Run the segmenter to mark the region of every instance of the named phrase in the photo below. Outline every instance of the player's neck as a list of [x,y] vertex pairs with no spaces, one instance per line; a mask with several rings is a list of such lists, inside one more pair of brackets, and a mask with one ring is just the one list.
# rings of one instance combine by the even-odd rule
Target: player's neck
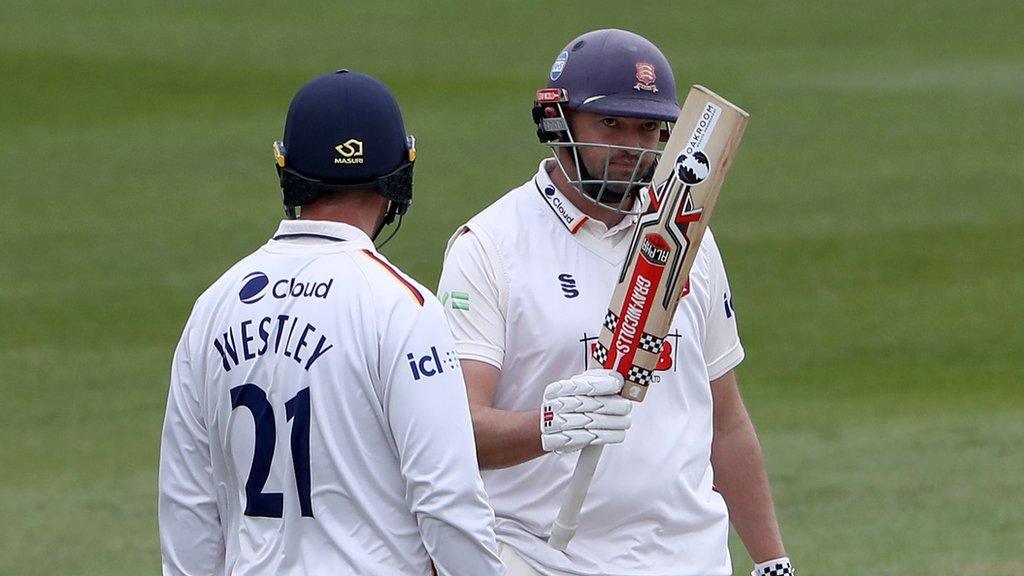
[[557,189],[579,210],[592,219],[602,222],[606,227],[610,228],[618,224],[624,218],[623,214],[599,204],[587,198],[569,182],[563,171],[555,162],[551,162],[547,168],[550,179]]
[[340,222],[358,228],[372,238],[380,224],[387,201],[373,192],[366,195],[356,192],[322,198],[301,208],[300,218],[304,220],[314,220]]

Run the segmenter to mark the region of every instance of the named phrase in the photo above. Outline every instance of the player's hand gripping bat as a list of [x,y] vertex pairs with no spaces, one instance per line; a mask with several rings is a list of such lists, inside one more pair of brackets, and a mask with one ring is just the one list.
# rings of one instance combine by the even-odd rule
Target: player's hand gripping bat
[[[694,86],[690,90],[654,173],[650,211],[640,217],[598,340],[591,353],[591,364],[620,372],[625,382],[620,395],[638,402],[643,401],[657,365],[661,348],[680,299],[689,292],[689,274],[723,182],[748,119],[747,113],[702,86]],[[582,506],[604,446],[587,446],[581,452],[563,504],[551,531],[549,545],[563,551],[575,533]]]

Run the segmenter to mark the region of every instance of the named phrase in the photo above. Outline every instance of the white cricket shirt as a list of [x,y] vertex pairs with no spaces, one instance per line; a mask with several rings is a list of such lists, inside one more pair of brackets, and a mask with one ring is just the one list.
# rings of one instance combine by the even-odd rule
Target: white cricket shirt
[[440,305],[430,293],[390,265],[362,231],[339,222],[283,221],[274,238],[226,272],[197,300],[175,353],[161,449],[159,481],[159,517],[164,575],[431,575],[431,557],[441,575],[502,575],[492,528],[493,517],[479,477],[464,381]]
[[[549,454],[507,469],[483,471],[482,477],[497,518],[497,539],[513,547],[543,575],[675,576],[731,574],[726,505],[714,488],[710,456],[713,426],[710,381],[727,373],[743,359],[723,263],[710,229],[704,238],[690,275],[691,293],[682,299],[666,339],[665,366],[643,402],[633,407],[632,427],[622,445],[607,446],[582,510],[578,530],[565,555],[545,544],[579,453]],[[553,186],[543,163],[533,179],[505,195],[471,220],[451,238],[438,291],[450,321],[460,357],[489,363],[501,369],[494,407],[506,410],[538,410],[546,384],[584,371],[590,343],[595,342],[631,238],[633,217],[610,229],[586,216]]]

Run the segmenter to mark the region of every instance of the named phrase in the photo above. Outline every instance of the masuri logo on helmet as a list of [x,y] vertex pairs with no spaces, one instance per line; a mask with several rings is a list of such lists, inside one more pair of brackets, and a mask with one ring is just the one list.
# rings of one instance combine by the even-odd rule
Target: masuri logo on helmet
[[354,138],[352,138],[334,147],[341,157],[333,159],[335,164],[363,164],[363,142]]

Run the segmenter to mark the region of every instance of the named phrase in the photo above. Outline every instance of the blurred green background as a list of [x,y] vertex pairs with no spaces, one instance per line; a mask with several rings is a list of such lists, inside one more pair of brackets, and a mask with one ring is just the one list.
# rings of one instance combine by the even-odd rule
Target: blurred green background
[[[280,135],[290,97],[308,78],[341,67],[373,73],[395,90],[419,147],[415,206],[401,233],[384,252],[426,285],[435,287],[444,243],[455,226],[531,175],[546,149],[536,142],[528,108],[554,57],[574,35],[599,27],[624,27],[652,38],[673,62],[680,87],[703,83],[749,111],[753,117],[716,211],[715,228],[729,271],[748,357],[738,374],[764,446],[788,550],[804,575],[1024,575],[1024,264],[1024,4],[1008,1],[459,3],[56,2],[7,0],[0,15],[0,314],[0,574],[150,575],[159,572],[155,490],[159,437],[172,350],[195,297],[227,267],[267,239],[281,215],[269,144]],[[750,572],[749,558],[734,539],[736,575]]]

